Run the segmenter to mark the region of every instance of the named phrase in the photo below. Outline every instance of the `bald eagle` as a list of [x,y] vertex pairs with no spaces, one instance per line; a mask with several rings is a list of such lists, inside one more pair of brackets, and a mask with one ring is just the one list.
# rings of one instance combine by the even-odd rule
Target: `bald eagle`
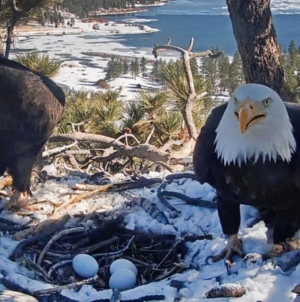
[[0,58],[0,172],[1,176],[7,169],[12,176],[15,191],[10,201],[5,208],[8,209],[12,206],[21,204],[31,195],[30,188],[30,178],[32,169],[43,146],[62,116],[65,103],[65,96],[61,88],[55,84],[52,80],[41,74],[34,72],[20,64],[12,60]]
[[237,235],[240,227],[240,204],[251,205],[262,211],[268,212],[268,223],[273,229],[273,245],[268,254],[274,256],[284,252],[284,241],[293,237],[300,226],[300,106],[296,104],[284,103],[278,94],[269,87],[258,84],[245,84],[238,87],[233,93],[228,102],[213,109],[198,137],[193,156],[194,169],[196,177],[201,184],[207,183],[216,189],[218,214],[223,233],[229,236],[227,247],[220,253],[212,258],[212,262],[217,261],[225,257],[225,264],[230,265],[232,256],[236,254],[243,257],[242,244]]

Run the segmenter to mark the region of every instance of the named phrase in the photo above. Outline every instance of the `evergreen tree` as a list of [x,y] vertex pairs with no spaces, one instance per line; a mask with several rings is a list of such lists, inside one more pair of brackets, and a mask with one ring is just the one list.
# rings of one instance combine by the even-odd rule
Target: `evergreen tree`
[[216,94],[217,90],[217,83],[218,73],[217,64],[216,60],[212,60],[211,58],[204,58],[202,59],[201,70],[203,75],[205,76],[207,84],[207,91],[209,95],[211,95]]
[[120,58],[117,60],[116,66],[118,77],[120,77],[123,73],[124,69],[123,64]]
[[134,71],[134,61],[131,61],[130,66],[130,71],[133,78],[135,74]]
[[129,67],[127,59],[126,58],[123,62],[123,74],[127,74],[129,71]]
[[228,56],[226,56],[223,54],[222,54],[217,63],[218,65],[218,71],[219,85],[219,89],[222,91],[229,89],[229,85],[230,69],[230,64]]
[[122,74],[123,70],[123,65],[120,60],[116,60],[113,56],[110,61],[107,63],[107,67],[105,68],[106,74],[106,78],[107,80],[114,79],[118,77]]
[[156,59],[154,62],[151,72],[151,75],[157,78],[158,78],[159,74],[159,60]]
[[232,93],[238,85],[239,85],[244,82],[244,75],[242,66],[242,62],[240,54],[237,52],[236,52],[230,65],[229,72],[229,89],[230,93]]
[[145,57],[142,57],[140,63],[140,69],[143,77],[144,75],[145,77],[146,69],[146,62],[147,64]]
[[287,83],[292,93],[296,96],[299,84],[299,78],[298,74],[300,69],[300,62],[299,58],[298,49],[294,40],[292,40],[289,45],[287,51],[282,54],[282,62],[284,70]]
[[196,58],[194,58],[190,60],[190,63],[193,76],[195,76],[199,75],[199,68]]
[[140,68],[139,63],[137,58],[133,61],[132,62],[132,66],[131,64],[132,68],[132,76],[137,77],[140,72]]
[[292,40],[289,45],[288,48],[288,52],[290,60],[291,69],[294,70],[295,70],[298,64],[298,50],[294,40]]

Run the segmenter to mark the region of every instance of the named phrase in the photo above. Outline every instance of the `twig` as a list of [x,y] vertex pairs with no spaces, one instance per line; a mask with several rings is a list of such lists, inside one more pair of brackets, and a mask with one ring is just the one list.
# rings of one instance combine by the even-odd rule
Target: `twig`
[[119,141],[123,138],[131,137],[132,138],[140,145],[140,141],[132,134],[126,133],[125,134],[121,136],[116,139],[115,140],[115,141]]
[[146,140],[145,144],[149,144],[151,138],[154,133],[155,129],[155,128],[153,125],[151,131],[149,134]]
[[55,211],[53,215],[51,216],[56,216],[61,210],[66,208],[67,206],[80,201],[86,199],[90,198],[96,194],[102,192],[104,192],[112,185],[110,184],[106,185],[99,186],[97,189],[87,193],[77,196],[74,197],[70,199],[55,209]]
[[61,147],[59,147],[45,151],[42,152],[42,158],[46,158],[63,152],[77,145],[77,142],[76,142],[72,143],[72,144]]
[[128,250],[130,245],[134,238],[134,236],[132,236],[132,237],[129,241],[125,247],[119,250],[114,252],[104,253],[93,254],[92,256],[96,258],[99,257],[103,257],[118,256],[118,255],[123,253],[127,250]]
[[85,228],[83,227],[75,227],[77,228],[72,228],[63,230],[61,231],[51,238],[51,239],[44,248],[40,254],[38,258],[37,263],[39,265],[41,265],[42,261],[43,258],[53,243],[58,240],[62,236],[74,233],[85,231]]
[[182,239],[181,239],[176,242],[175,243],[172,247],[168,252],[166,255],[161,261],[155,268],[156,269],[158,269],[164,262],[172,251],[178,244],[182,242]]
[[50,268],[47,274],[48,278],[51,278],[51,276],[54,270],[57,268],[67,264],[72,263],[72,260],[65,260],[61,261],[57,263],[50,267]]
[[157,195],[159,199],[162,203],[163,204],[172,211],[176,213],[176,214],[181,213],[181,212],[171,205],[169,203],[163,196],[162,193],[163,189],[171,182],[168,181],[162,184],[161,185],[158,189],[157,191]]
[[21,232],[14,234],[14,239],[19,240],[28,236],[35,233],[35,235],[19,243],[11,257],[12,259],[18,258],[21,254],[23,249],[27,246],[35,243],[46,238],[59,230],[61,230],[70,217],[69,214],[64,215],[60,220],[49,219],[43,222],[38,225]]
[[178,192],[166,191],[161,191],[160,193],[160,197],[172,197],[177,198],[183,200],[186,204],[201,207],[215,209],[217,208],[217,204],[214,202],[206,200],[204,200],[200,197],[196,198],[192,198],[183,194]]
[[50,282],[50,279],[49,281],[48,276],[46,272],[43,268],[28,257],[29,256],[24,255],[23,258],[26,262],[28,266],[32,269],[36,270],[34,271],[40,272],[42,276],[45,280],[45,281]]
[[[80,126],[84,126],[83,125],[91,123],[91,121],[82,121],[84,122],[75,123],[71,122],[67,123],[67,124],[71,125],[72,131],[73,132],[80,131]],[[77,126],[77,130],[76,128]]]
[[61,286],[56,286],[56,287],[39,290],[37,290],[33,292],[34,296],[47,295],[55,293],[64,289],[70,289],[85,285],[91,284],[96,282],[100,282],[98,283],[103,286],[105,285],[103,281],[97,276],[92,278],[91,278],[77,282]]

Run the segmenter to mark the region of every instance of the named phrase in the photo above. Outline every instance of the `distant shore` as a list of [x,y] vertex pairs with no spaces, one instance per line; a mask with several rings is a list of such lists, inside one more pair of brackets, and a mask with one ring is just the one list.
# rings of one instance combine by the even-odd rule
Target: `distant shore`
[[94,18],[93,17],[103,16],[116,15],[128,14],[137,13],[148,11],[146,10],[148,9],[137,8],[133,8],[135,9],[124,9],[112,11],[101,11],[95,12],[88,17]]
[[147,8],[152,7],[163,6],[167,4],[169,2],[167,1],[163,1],[163,2],[151,4],[136,4],[134,8],[117,9],[107,10],[103,10],[95,12],[92,15],[91,13],[91,17],[102,16],[116,15],[127,14],[144,12],[148,10]]

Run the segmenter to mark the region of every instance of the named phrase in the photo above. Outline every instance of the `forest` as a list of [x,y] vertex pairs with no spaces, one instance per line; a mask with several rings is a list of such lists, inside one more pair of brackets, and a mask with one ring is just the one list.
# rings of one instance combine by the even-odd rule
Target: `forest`
[[[79,16],[86,16],[91,12],[99,11],[101,9],[114,9],[112,8],[121,9],[135,7],[136,0],[89,0],[85,1],[79,0],[63,0],[61,4],[59,4],[63,9],[68,11],[68,12],[76,14]],[[157,3],[161,2],[161,0],[139,0],[138,3],[141,4],[145,3],[146,4],[150,4]]]

